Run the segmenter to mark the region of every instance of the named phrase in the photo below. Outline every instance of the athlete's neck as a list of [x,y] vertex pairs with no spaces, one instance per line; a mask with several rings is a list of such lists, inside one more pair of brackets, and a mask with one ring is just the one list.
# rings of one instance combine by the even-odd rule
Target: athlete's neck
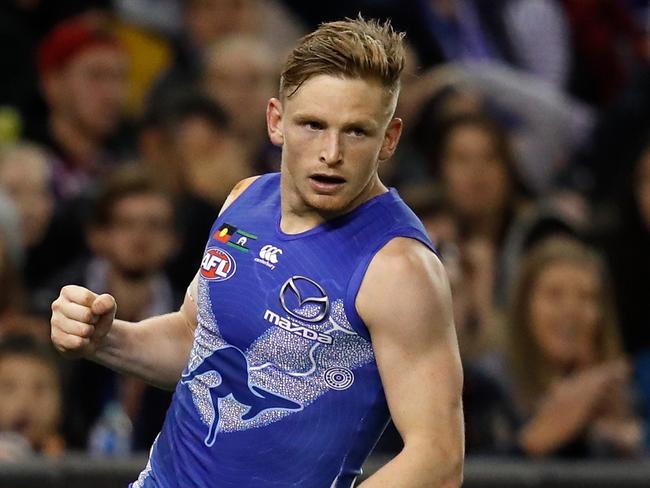
[[364,203],[388,191],[388,190],[376,174],[358,195],[343,208],[331,210],[314,207],[309,205],[292,186],[290,182],[282,182],[281,189],[281,212],[280,229],[287,234],[297,234],[308,231],[328,221],[349,213]]

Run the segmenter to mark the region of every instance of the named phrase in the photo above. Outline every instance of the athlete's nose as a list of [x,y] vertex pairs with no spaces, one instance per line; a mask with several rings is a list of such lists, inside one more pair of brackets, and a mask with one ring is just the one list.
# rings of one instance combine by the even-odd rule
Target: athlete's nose
[[342,156],[340,137],[339,133],[335,131],[324,131],[322,139],[322,144],[319,160],[328,165],[335,165],[341,162]]

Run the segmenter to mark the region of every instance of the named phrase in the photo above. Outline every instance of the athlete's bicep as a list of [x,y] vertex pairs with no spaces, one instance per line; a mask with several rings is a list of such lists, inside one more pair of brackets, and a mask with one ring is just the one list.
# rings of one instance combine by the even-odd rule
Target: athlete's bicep
[[461,395],[462,389],[462,371],[452,315],[450,291],[445,272],[437,258],[421,244],[411,239],[397,238],[386,245],[371,262],[357,297],[357,308],[369,329],[377,363],[393,420],[405,443],[405,451],[416,458],[426,456],[443,463],[443,459],[455,460],[446,467],[455,470],[452,464],[462,462],[463,444]]

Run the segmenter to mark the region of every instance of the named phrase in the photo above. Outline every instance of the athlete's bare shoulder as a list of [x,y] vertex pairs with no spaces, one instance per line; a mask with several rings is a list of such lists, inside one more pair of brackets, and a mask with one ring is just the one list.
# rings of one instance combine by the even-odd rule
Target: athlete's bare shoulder
[[235,185],[228,196],[221,209],[219,215],[225,211],[254,181],[259,178],[259,174],[242,180]]
[[450,300],[446,273],[441,262],[433,252],[419,241],[404,237],[397,237],[388,242],[372,259],[362,283],[356,301],[357,310],[372,333],[383,326],[390,327],[393,322],[384,319],[389,317],[401,323],[400,317],[412,316],[409,325],[429,329],[432,317],[447,317]]

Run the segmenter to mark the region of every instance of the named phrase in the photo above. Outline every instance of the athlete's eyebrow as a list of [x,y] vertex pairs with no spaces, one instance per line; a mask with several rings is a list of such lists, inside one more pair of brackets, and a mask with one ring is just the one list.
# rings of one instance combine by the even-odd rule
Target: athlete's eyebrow
[[327,125],[323,119],[315,115],[306,113],[297,113],[292,117],[295,122],[299,123],[313,122],[317,122],[323,125]]
[[[353,128],[360,128],[368,132],[375,131],[379,125],[373,118],[362,118],[357,120],[352,120],[346,121],[343,125],[343,129],[346,130]],[[322,118],[313,114],[297,112],[292,118],[298,124],[310,122],[315,122],[325,126],[330,125]]]

